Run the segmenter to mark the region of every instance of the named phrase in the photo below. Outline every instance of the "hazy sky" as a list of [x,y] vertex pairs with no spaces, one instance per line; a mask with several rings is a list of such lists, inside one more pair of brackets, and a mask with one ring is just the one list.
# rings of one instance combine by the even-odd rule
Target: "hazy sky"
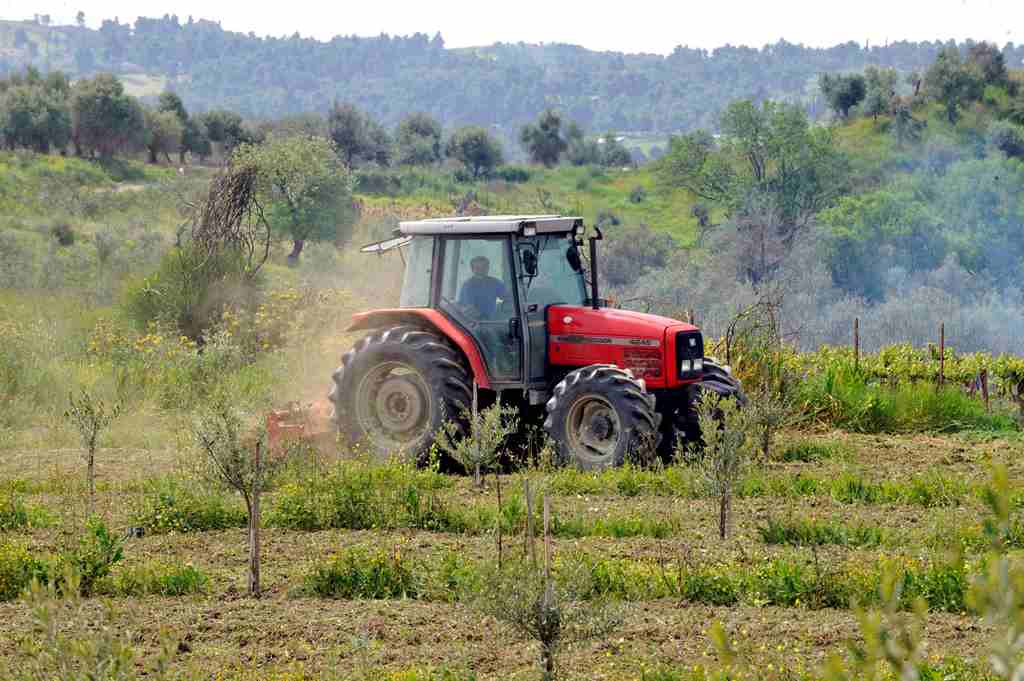
[[33,13],[50,14],[56,23],[71,23],[78,10],[85,11],[88,26],[98,26],[100,19],[118,17],[123,22],[134,21],[136,16],[161,16],[165,13],[217,20],[228,30],[278,36],[295,33],[327,40],[337,34],[377,35],[384,32],[394,35],[441,32],[449,47],[508,42],[569,42],[590,48],[634,52],[669,53],[677,44],[706,47],[728,44],[760,46],[781,39],[818,46],[830,45],[851,40],[876,44],[898,40],[967,39],[1024,43],[1024,0],[740,0],[589,2],[562,0],[504,0],[497,2],[458,0],[345,0],[330,2],[295,0],[287,2],[221,2],[185,0],[0,0],[0,19],[31,18]]

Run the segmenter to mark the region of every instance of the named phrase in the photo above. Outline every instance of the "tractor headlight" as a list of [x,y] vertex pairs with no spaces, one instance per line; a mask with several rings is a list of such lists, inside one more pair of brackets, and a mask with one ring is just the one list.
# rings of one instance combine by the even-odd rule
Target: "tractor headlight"
[[693,370],[696,372],[703,372],[703,358],[693,360]]
[[692,371],[693,363],[691,360],[682,360],[680,364],[680,373],[688,373]]

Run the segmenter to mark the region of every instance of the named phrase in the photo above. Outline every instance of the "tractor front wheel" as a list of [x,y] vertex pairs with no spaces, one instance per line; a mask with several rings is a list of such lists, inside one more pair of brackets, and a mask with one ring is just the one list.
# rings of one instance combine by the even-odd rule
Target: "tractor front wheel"
[[415,327],[396,327],[367,336],[342,357],[342,364],[333,375],[333,386],[329,397],[334,405],[336,421],[340,432],[354,442],[364,443],[378,459],[401,453],[420,461],[427,454],[439,429],[448,421],[459,423],[471,400],[470,378],[456,351],[438,335]]
[[660,415],[655,412],[655,397],[647,393],[642,382],[634,378],[631,372],[612,365],[591,365],[571,372],[555,387],[552,398],[547,402],[547,417],[543,426],[556,443],[560,464],[572,463],[585,471],[623,465],[628,454],[654,450],[658,443]]

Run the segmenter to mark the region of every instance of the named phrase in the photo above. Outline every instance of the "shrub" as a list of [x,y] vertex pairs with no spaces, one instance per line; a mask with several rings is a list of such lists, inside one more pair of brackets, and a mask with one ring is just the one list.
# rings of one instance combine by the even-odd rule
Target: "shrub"
[[196,342],[201,342],[220,320],[226,306],[247,310],[255,309],[260,290],[260,280],[246,272],[246,264],[242,257],[228,252],[212,256],[191,245],[174,248],[163,257],[157,271],[128,287],[124,303],[128,316],[144,329],[153,323],[174,327],[181,334]]
[[306,590],[320,597],[351,600],[362,599],[416,598],[419,592],[419,585],[408,558],[404,558],[397,549],[391,555],[379,550],[372,552],[362,549],[351,549],[315,566],[306,579]]
[[28,512],[20,498],[16,496],[12,491],[0,496],[0,531],[7,531],[27,527],[29,523],[29,516]]
[[50,227],[50,233],[60,246],[67,247],[71,246],[75,243],[76,237],[75,231],[69,223],[63,222],[59,222]]
[[426,470],[420,471],[411,466],[399,463],[376,466],[355,461],[341,462],[335,469],[317,477],[306,476],[284,482],[276,493],[266,517],[268,525],[308,531],[326,529],[371,529],[406,527],[435,531],[464,531],[467,523],[462,514],[444,505],[435,493],[438,489],[451,483],[445,476]]
[[836,443],[828,443],[806,439],[802,439],[790,443],[778,454],[777,459],[785,463],[799,462],[810,463],[828,459],[839,458],[843,452],[840,445]]
[[81,594],[87,596],[92,594],[97,583],[109,575],[114,565],[123,559],[123,542],[121,538],[114,536],[104,522],[94,517],[88,521],[84,533],[75,545],[60,554],[55,565],[51,567],[50,579],[62,584],[68,570],[77,576]]
[[638,185],[631,190],[629,197],[630,202],[636,204],[642,203],[646,199],[647,195],[646,189],[642,186]]
[[239,504],[229,501],[229,497],[217,489],[205,489],[196,484],[171,478],[164,478],[148,484],[140,504],[133,514],[133,522],[152,533],[209,531],[246,526],[246,514]]
[[6,601],[16,599],[29,585],[33,579],[45,579],[49,566],[41,560],[23,544],[7,540],[0,542],[0,601]]
[[529,169],[517,166],[503,166],[494,171],[494,177],[510,183],[524,183],[529,181],[531,177],[531,173]]
[[814,520],[802,519],[779,520],[774,518],[769,518],[766,525],[759,526],[758,530],[764,542],[770,544],[788,544],[800,546],[817,546],[829,544],[847,546],[878,546],[883,542],[885,535],[881,528],[859,524],[852,527],[842,523],[825,524]]

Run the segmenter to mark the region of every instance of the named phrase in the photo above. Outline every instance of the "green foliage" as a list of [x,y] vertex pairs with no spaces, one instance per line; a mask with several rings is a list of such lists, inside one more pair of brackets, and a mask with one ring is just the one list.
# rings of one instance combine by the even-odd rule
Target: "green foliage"
[[261,279],[249,275],[244,259],[238,253],[229,251],[210,256],[196,245],[190,243],[172,249],[163,256],[156,272],[129,284],[124,295],[124,307],[129,317],[142,329],[153,326],[170,328],[195,342],[208,340],[222,318],[226,307],[233,306],[249,309],[254,307]]
[[476,413],[465,411],[463,417],[469,428],[465,430],[460,423],[448,422],[437,433],[436,443],[440,450],[453,458],[468,472],[472,472],[477,486],[482,486],[482,475],[495,465],[502,451],[502,446],[509,437],[519,430],[518,411],[514,406],[502,406],[500,399],[495,404]]
[[25,528],[29,525],[29,514],[22,500],[11,491],[9,491],[0,497],[0,531],[7,531]]
[[529,155],[532,161],[542,164],[549,168],[557,165],[562,155],[569,147],[561,132],[561,115],[553,109],[547,109],[539,117],[537,121],[523,126],[520,132],[520,142]]
[[44,80],[40,77],[31,77],[32,73],[5,88],[0,86],[0,137],[8,148],[23,147],[46,154],[51,148],[64,149],[70,140],[72,131],[71,116],[68,100],[69,83],[61,72],[54,72]]
[[0,601],[7,601],[17,599],[34,579],[41,579],[46,577],[48,565],[39,558],[37,551],[31,551],[22,543],[14,541],[7,536],[0,540]]
[[156,111],[147,109],[144,113],[145,119],[145,139],[144,144],[149,154],[149,162],[158,163],[160,155],[168,158],[171,153],[176,154],[180,152],[183,145],[184,125],[178,116],[174,111]]
[[113,535],[105,523],[93,516],[87,523],[84,531],[77,541],[60,555],[55,565],[49,568],[49,579],[54,580],[65,589],[70,589],[72,585],[66,582],[68,573],[74,575],[80,593],[84,596],[90,596],[100,581],[109,576],[113,567],[124,558],[122,539]]
[[461,162],[472,174],[473,180],[492,175],[495,168],[503,162],[503,155],[500,143],[485,128],[470,126],[457,130],[449,140],[446,149],[446,155]]
[[267,523],[271,526],[308,530],[336,528],[351,529],[379,529],[409,527],[435,531],[463,531],[466,523],[462,515],[442,502],[436,494],[438,490],[451,484],[449,480],[435,472],[421,471],[402,463],[392,463],[380,466],[359,462],[345,462],[321,475],[300,477],[284,481],[274,495],[274,502],[267,515]]
[[116,574],[100,583],[97,589],[99,593],[121,596],[136,597],[151,595],[171,597],[202,593],[207,589],[209,578],[205,573],[190,564],[182,565],[172,565],[160,563],[148,562],[137,566],[124,568]]
[[709,390],[703,393],[696,407],[704,446],[694,454],[700,457],[701,467],[713,495],[719,502],[718,526],[720,539],[726,538],[731,518],[731,501],[737,481],[750,460],[753,443],[750,436],[752,428],[749,411],[743,410],[735,400],[721,398]]
[[109,604],[96,610],[79,597],[80,587],[78,576],[69,571],[59,580],[60,588],[52,582],[46,586],[35,580],[25,599],[31,615],[31,635],[24,637],[18,649],[16,666],[3,670],[4,677],[20,681],[50,681],[57,678],[70,680],[136,681],[140,679],[167,681],[184,678],[179,669],[171,673],[169,667],[176,645],[162,636],[159,641],[159,652],[142,655],[133,648],[127,635],[118,634],[118,615]]
[[442,128],[440,123],[427,113],[417,112],[406,116],[399,122],[396,138],[398,163],[405,165],[431,165],[440,161],[442,156]]
[[976,62],[964,60],[958,47],[947,47],[938,54],[935,61],[928,69],[924,76],[925,91],[929,96],[943,105],[949,123],[954,124],[959,118],[961,108],[971,102],[980,99],[984,86],[984,73]]
[[380,550],[372,552],[361,549],[350,549],[316,565],[306,578],[305,589],[311,594],[322,597],[348,600],[359,599],[380,599],[417,598],[420,587],[409,558],[403,556],[398,549],[391,553]]
[[327,123],[329,136],[334,143],[339,154],[350,168],[355,166],[357,162],[375,162],[382,167],[390,164],[392,153],[392,142],[387,132],[369,116],[351,104],[342,104],[335,102],[328,115]]
[[801,546],[837,545],[855,547],[872,547],[881,545],[885,539],[885,532],[879,527],[860,524],[852,526],[842,523],[823,523],[807,518],[780,520],[769,516],[767,524],[757,527],[763,541],[768,544],[787,544]]
[[324,138],[304,136],[283,136],[272,134],[259,145],[242,144],[233,154],[232,163],[240,167],[251,166],[256,169],[260,194],[270,223],[277,232],[289,236],[296,244],[290,257],[296,261],[306,240],[344,241],[348,236],[348,228],[351,223],[351,197],[354,181],[351,171],[339,161],[334,143]]
[[807,439],[800,439],[789,443],[774,457],[780,461],[786,463],[798,462],[811,463],[831,459],[841,458],[846,453],[844,448],[837,443],[825,442]]
[[132,523],[152,533],[210,531],[246,526],[246,512],[217,489],[204,489],[195,484],[170,478],[163,478],[147,483],[132,515]]
[[73,127],[73,142],[77,148],[98,152],[101,158],[109,158],[119,151],[136,148],[143,144],[146,129],[144,111],[138,102],[124,92],[123,84],[111,74],[101,74],[90,80],[83,80],[76,83],[73,89],[71,104]]
[[857,74],[845,75],[839,74],[835,75],[826,73],[819,76],[819,88],[832,109],[839,117],[848,118],[851,109],[863,101],[867,92],[867,84],[864,76]]

